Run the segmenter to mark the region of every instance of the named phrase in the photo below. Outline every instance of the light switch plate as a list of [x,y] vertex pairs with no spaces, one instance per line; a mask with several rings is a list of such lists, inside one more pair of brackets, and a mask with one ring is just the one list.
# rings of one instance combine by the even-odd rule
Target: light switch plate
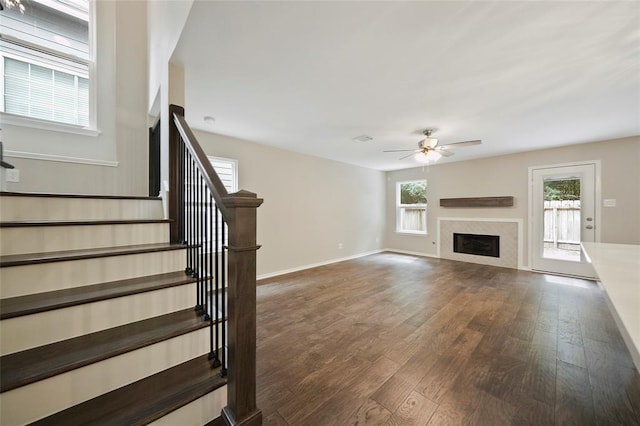
[[20,181],[20,173],[19,169],[7,169],[5,173],[6,182],[11,182],[16,183]]
[[603,202],[603,206],[606,207],[616,207],[616,199],[604,199]]

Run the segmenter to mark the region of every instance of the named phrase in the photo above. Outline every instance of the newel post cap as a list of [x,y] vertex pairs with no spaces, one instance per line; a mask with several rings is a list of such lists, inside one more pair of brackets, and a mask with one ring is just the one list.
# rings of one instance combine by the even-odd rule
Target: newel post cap
[[240,191],[233,193],[228,194],[227,196],[222,198],[223,203],[225,207],[234,208],[232,207],[241,208],[241,207],[248,208],[257,208],[265,201],[261,198],[257,198],[257,194],[249,191],[244,190],[240,190]]

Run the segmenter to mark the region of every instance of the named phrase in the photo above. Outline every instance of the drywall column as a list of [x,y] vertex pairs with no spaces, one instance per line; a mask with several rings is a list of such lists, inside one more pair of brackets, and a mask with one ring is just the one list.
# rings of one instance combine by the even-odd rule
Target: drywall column
[[[149,89],[148,110],[153,111],[154,100],[159,96],[161,127],[161,184],[161,193],[163,190],[164,182],[168,182],[169,174],[168,164],[169,160],[168,148],[169,144],[169,104],[170,58],[174,51],[186,22],[194,0],[183,0],[181,1],[149,1],[147,5],[148,51],[149,75]],[[184,101],[179,101],[175,104],[184,105]]]

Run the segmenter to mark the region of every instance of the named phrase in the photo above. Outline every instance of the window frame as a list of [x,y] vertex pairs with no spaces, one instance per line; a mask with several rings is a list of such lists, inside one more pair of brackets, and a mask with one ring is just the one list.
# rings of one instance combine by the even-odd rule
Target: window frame
[[[87,75],[76,70],[66,69],[58,64],[40,58],[35,54],[22,56],[16,53],[0,51],[0,79],[2,83],[0,87],[0,117],[3,123],[24,127],[91,136],[96,136],[101,133],[97,128],[96,63],[96,24],[96,13],[95,0],[88,0],[88,58],[86,59],[40,45],[34,44],[11,36],[3,35],[3,39],[8,43],[16,45],[32,51],[39,51],[45,54],[57,57],[63,60],[77,63],[87,67]],[[88,125],[84,126],[5,112],[5,100],[4,69],[5,57],[15,60],[65,73],[88,80]]]
[[[428,235],[428,226],[427,221],[428,217],[427,212],[427,207],[428,203],[410,204],[401,204],[401,186],[404,184],[425,182],[425,187],[428,188],[428,183],[426,179],[412,179],[414,180],[398,181],[396,183],[396,198],[395,202],[396,206],[396,227],[395,232],[399,234],[419,236],[424,236]],[[424,209],[424,231],[406,230],[402,229],[402,209],[406,209],[407,207]]]

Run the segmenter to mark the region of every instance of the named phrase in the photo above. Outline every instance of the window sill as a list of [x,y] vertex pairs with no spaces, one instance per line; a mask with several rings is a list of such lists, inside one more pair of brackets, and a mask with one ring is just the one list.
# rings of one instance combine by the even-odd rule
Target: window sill
[[420,237],[424,237],[428,236],[428,233],[426,232],[410,231],[404,231],[396,230],[395,233],[401,235],[411,236]]
[[101,131],[97,129],[76,126],[67,124],[27,117],[1,112],[0,111],[0,116],[2,123],[16,126],[32,128],[71,134],[75,134],[94,137],[100,135]]

